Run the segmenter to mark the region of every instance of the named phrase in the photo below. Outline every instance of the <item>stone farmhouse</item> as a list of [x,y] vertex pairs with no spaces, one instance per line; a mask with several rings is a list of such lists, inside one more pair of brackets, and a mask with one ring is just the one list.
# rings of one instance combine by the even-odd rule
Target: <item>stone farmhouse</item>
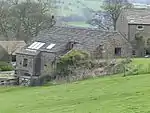
[[51,65],[51,68],[55,68],[56,60],[61,56],[68,53],[70,51],[74,49],[78,50],[82,50],[86,51],[91,54],[92,57],[96,59],[96,58],[101,59],[105,58],[124,57],[131,56],[132,54],[132,49],[131,45],[128,41],[125,36],[118,32],[101,31],[99,30],[87,28],[62,27],[54,26],[48,30],[42,31],[38,36],[33,39],[33,41],[17,53],[17,59],[16,74],[18,75],[19,79],[19,84],[26,85],[30,85],[41,84],[42,82],[43,81],[39,81],[40,77],[45,73],[46,69],[49,64]]
[[19,84],[26,85],[34,85],[42,83],[41,78],[46,73],[48,65],[50,65],[49,69],[56,69],[56,61],[62,56],[74,49],[77,50],[81,50],[86,51],[90,54],[92,58],[97,59],[101,59],[121,57],[135,56],[140,57],[150,54],[150,20],[150,11],[147,9],[131,9],[122,11],[116,23],[117,31],[111,32],[113,31],[103,31],[95,29],[89,28],[83,28],[65,27],[55,26],[47,30],[40,32],[38,36],[34,38],[31,42],[19,51],[17,53],[17,60],[16,73],[19,78]]
[[[122,11],[122,12],[119,17],[116,25],[119,32],[125,36],[131,44],[133,48],[132,53],[134,55],[138,57],[142,57],[150,54],[149,44],[150,40],[150,10],[148,9],[129,9]],[[138,36],[139,38],[136,37]]]

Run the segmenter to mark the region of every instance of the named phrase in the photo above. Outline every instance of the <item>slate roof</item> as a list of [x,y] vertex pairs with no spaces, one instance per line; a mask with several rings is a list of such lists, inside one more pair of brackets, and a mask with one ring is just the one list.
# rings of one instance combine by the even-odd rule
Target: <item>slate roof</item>
[[25,55],[34,56],[38,55],[40,52],[41,51],[30,51],[25,48],[23,48],[19,51],[15,53],[17,54],[21,54]]
[[90,43],[88,44],[92,43],[96,43],[95,40],[96,39],[100,39],[101,41],[102,42],[106,40],[107,40],[108,36],[112,35],[110,36],[120,35],[120,34],[116,32],[103,31],[97,30],[99,29],[85,28],[69,27],[62,27],[56,26],[48,30],[46,30],[42,32],[37,36],[39,37],[35,37],[35,40],[33,41],[39,41],[49,43],[56,43],[57,45],[59,44],[61,45],[71,41],[75,41],[81,43],[79,44]]
[[[32,43],[36,41],[39,42],[43,42],[46,44],[39,49],[40,51],[53,52],[57,52],[61,50],[68,42],[73,41],[77,42],[81,45],[88,49],[93,49],[97,46],[106,42],[108,42],[109,38],[115,37],[116,35],[120,35],[121,38],[123,36],[117,32],[101,31],[97,29],[85,28],[69,27],[55,26],[47,30],[45,30],[39,33],[39,35],[33,39]],[[50,50],[46,49],[47,46],[51,44],[52,43],[57,45]],[[29,54],[31,54],[30,52]]]
[[51,28],[51,29],[43,31],[36,37],[35,37],[33,41],[50,42],[58,42],[56,43],[68,42],[72,40],[72,41],[76,41],[83,42],[89,39],[91,40],[92,38],[96,38],[96,37],[101,39],[105,39],[104,37],[108,35],[112,35],[119,34],[118,32],[104,31],[99,30],[94,28],[92,29],[93,28],[88,28],[72,27],[65,27],[55,26]]
[[9,54],[15,55],[16,53],[17,52],[21,50],[21,48],[25,47],[26,45],[27,44],[23,41],[0,41],[0,46]]
[[150,24],[150,10],[148,9],[128,9],[127,11],[126,9],[126,13],[127,19],[129,24]]

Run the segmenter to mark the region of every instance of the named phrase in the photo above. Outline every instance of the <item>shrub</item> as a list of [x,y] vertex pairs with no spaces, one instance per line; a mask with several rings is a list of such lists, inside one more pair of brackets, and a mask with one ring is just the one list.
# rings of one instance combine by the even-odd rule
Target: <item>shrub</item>
[[12,65],[6,62],[0,61],[0,71],[12,71],[13,69]]
[[150,72],[150,64],[146,65],[142,64],[137,64],[139,65],[129,65],[125,67],[129,70],[126,70],[126,75],[134,75],[145,74],[149,74]]
[[9,65],[9,63],[2,61],[0,61],[0,67],[3,66]]
[[72,50],[71,52],[65,55],[60,58],[57,64],[57,69],[56,69],[59,74],[64,76],[68,76],[69,74],[73,74],[73,72],[76,68],[81,67],[90,67],[89,64],[90,66],[89,59],[89,54],[83,51],[79,50]]
[[0,67],[1,71],[12,71],[13,69],[13,67],[9,65],[5,66],[2,66]]

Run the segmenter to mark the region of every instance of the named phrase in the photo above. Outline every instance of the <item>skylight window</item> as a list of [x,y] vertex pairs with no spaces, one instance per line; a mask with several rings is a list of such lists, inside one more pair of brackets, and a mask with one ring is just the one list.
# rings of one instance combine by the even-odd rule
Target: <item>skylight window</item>
[[45,43],[39,42],[35,42],[28,47],[29,49],[33,49],[37,50],[41,48],[43,46],[44,46]]
[[48,50],[49,48],[49,50],[53,48],[56,44],[50,44],[47,48]]

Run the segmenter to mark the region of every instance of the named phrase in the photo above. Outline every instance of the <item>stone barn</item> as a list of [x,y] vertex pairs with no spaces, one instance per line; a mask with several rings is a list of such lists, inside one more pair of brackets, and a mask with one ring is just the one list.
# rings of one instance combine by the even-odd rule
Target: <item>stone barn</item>
[[102,59],[108,57],[112,58],[117,57],[126,57],[131,55],[130,48],[131,50],[131,46],[128,42],[125,37],[124,37],[120,34],[116,32],[101,31],[94,29],[84,28],[62,27],[55,26],[48,30],[42,31],[38,36],[33,39],[33,41],[17,53],[17,61],[16,72],[19,78],[19,80],[21,85],[37,85],[42,84],[41,78],[48,74],[50,75],[51,71],[56,68],[55,67],[55,61],[61,56],[68,53],[69,51],[73,49],[77,49],[85,51],[91,54],[92,57],[95,58]]
[[16,52],[20,51],[20,49],[26,46],[26,43],[23,41],[0,41],[0,60],[3,61],[11,61],[15,62],[16,60]]

